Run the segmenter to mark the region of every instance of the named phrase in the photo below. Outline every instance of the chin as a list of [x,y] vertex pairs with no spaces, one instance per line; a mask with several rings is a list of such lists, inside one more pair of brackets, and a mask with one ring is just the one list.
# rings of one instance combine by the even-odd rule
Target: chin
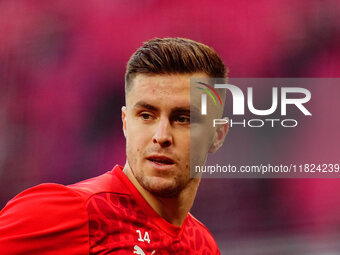
[[149,189],[148,191],[155,196],[163,198],[174,198],[178,197],[182,190],[180,190],[176,188],[168,187],[170,188],[156,189]]
[[174,180],[168,181],[170,180],[160,180],[160,178],[153,178],[150,180],[142,180],[142,183],[140,182],[141,185],[152,194],[155,196],[165,198],[173,198],[177,197],[181,193],[185,186],[185,184],[181,182]]

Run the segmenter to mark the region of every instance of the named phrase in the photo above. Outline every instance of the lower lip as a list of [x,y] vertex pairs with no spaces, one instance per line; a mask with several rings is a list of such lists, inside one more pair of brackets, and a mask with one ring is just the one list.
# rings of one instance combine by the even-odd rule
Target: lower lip
[[154,168],[158,170],[164,171],[169,170],[173,168],[175,164],[165,164],[159,163],[149,160],[148,161],[152,166]]

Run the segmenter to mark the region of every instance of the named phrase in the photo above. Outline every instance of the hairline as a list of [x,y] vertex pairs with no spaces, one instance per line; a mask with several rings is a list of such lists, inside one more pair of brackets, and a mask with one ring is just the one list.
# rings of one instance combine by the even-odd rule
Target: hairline
[[[124,104],[127,104],[127,97],[129,93],[134,85],[132,84],[136,78],[137,76],[142,75],[151,77],[161,75],[159,76],[182,75],[200,74],[204,74],[208,76],[207,78],[209,79],[213,79],[217,77],[213,77],[205,72],[179,72],[159,73],[154,73],[148,72],[146,73],[135,73],[131,76],[131,78],[128,85],[126,82],[125,87],[125,99],[126,103]],[[221,94],[219,93],[221,95],[222,107],[223,108],[226,102],[226,89],[217,89],[217,91],[223,91]],[[219,77],[219,79],[227,79],[227,77]],[[223,110],[222,111],[221,115],[223,115]]]

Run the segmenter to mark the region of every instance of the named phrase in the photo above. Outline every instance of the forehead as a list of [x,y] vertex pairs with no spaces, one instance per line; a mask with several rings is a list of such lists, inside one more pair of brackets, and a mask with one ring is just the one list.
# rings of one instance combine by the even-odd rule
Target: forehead
[[130,90],[127,95],[127,105],[136,103],[136,102],[141,100],[151,102],[167,104],[190,104],[190,78],[197,77],[207,77],[207,74],[195,73],[193,74],[172,74],[150,75],[139,74],[133,79]]

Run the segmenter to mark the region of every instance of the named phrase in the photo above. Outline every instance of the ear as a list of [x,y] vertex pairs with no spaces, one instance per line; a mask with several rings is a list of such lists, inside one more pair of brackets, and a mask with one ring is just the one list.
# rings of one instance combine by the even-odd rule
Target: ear
[[227,120],[227,123],[226,123],[222,125],[218,125],[218,127],[216,128],[212,144],[208,152],[211,153],[215,153],[222,145],[228,132],[229,128],[229,121],[227,117],[223,118]]
[[126,106],[123,106],[121,109],[122,113],[122,117],[123,131],[125,137],[126,139]]

